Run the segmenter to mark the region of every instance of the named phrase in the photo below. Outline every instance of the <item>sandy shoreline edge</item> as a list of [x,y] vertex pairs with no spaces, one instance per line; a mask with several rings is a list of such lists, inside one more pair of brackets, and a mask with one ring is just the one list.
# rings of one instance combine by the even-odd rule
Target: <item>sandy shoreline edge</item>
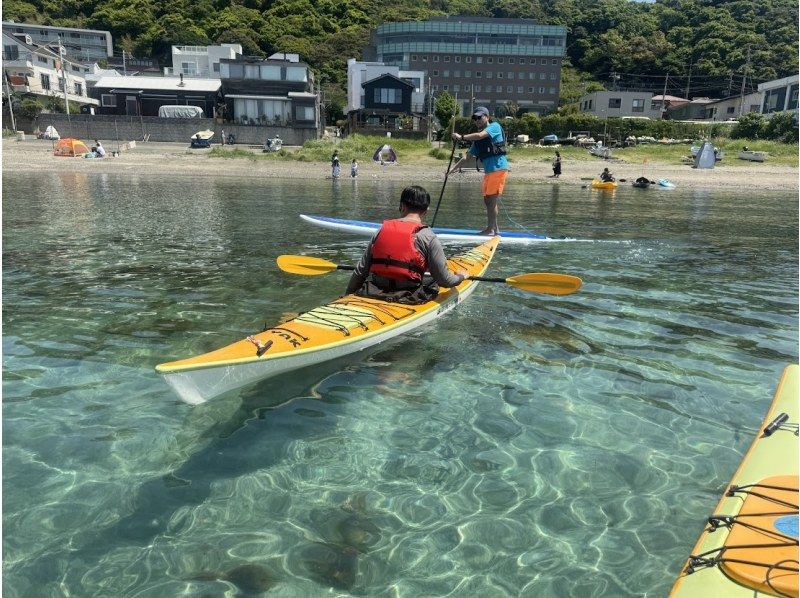
[[[207,156],[208,150],[190,150],[184,143],[153,143],[141,144],[115,158],[98,159],[64,158],[52,156],[51,142],[43,140],[18,141],[9,137],[3,140],[2,165],[4,173],[73,172],[203,177],[272,178],[323,180],[331,176],[328,162],[277,161],[215,158]],[[798,168],[787,166],[774,166],[767,163],[755,163],[736,167],[721,165],[712,170],[697,170],[685,165],[668,164],[651,161],[644,174],[652,179],[667,178],[678,186],[702,189],[778,190],[798,192],[800,181]],[[609,166],[618,179],[625,178],[629,184],[642,174],[642,165],[619,162],[564,160],[562,177],[553,180],[549,161],[520,159],[512,162],[509,185],[521,182],[575,186],[588,185],[587,177],[596,176],[605,166]],[[360,164],[358,180],[442,181],[447,163],[430,159],[430,163],[400,164],[392,166],[381,166],[372,162]],[[481,174],[471,170],[451,175],[451,179],[479,179]],[[349,168],[344,164],[342,181],[350,181]]]

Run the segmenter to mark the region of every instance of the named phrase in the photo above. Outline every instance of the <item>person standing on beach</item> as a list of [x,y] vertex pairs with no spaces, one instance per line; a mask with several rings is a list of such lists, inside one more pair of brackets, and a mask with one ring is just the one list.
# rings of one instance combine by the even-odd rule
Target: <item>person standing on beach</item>
[[[453,132],[452,137],[454,141],[473,141],[468,153],[481,161],[484,169],[482,192],[487,213],[487,227],[478,234],[485,235],[499,235],[499,229],[497,221],[498,211],[498,203],[502,195],[508,171],[508,161],[506,157],[506,140],[502,129],[498,123],[490,121],[489,109],[481,106],[476,108],[472,116],[478,129],[477,132],[464,135]],[[452,173],[460,169],[466,158],[462,158],[448,173]]]
[[555,155],[552,163],[553,173],[553,178],[558,178],[561,173],[561,160],[560,153],[556,150]]

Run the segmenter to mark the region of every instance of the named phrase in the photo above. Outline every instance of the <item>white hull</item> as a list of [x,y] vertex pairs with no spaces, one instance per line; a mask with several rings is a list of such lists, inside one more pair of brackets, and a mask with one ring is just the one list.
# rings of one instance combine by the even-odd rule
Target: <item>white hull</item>
[[194,405],[203,403],[219,395],[277,375],[342,357],[361,351],[410,331],[434,320],[451,310],[470,295],[478,284],[474,283],[447,300],[436,309],[432,309],[411,320],[399,325],[357,338],[350,342],[334,344],[307,351],[302,351],[240,364],[232,364],[162,373],[166,381],[184,402]]

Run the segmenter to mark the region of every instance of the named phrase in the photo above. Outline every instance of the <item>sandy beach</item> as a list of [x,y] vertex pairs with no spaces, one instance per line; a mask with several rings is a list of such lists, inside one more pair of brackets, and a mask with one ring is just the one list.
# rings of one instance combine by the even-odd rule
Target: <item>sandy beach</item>
[[[105,159],[64,158],[52,156],[52,142],[44,140],[18,140],[10,138],[3,140],[3,172],[84,172],[121,173],[196,177],[200,176],[273,178],[330,178],[330,168],[328,162],[317,162],[250,160],[244,158],[226,159],[207,156],[209,150],[190,150],[185,143],[139,143],[135,148]],[[697,170],[685,165],[668,164],[651,161],[646,175],[652,179],[666,178],[678,185],[699,188],[715,188],[781,190],[799,191],[798,168],[757,163],[740,166],[720,165],[712,170]],[[609,166],[616,177],[630,183],[641,174],[641,164],[628,164],[622,161],[603,161],[563,160],[563,173],[559,179],[553,179],[549,161],[522,159],[512,160],[509,182],[518,182],[580,186],[588,185],[587,177],[596,176],[604,166]],[[399,165],[383,166],[370,162],[360,162],[359,179],[373,178],[414,181],[439,181],[443,179],[446,162],[433,160],[403,165],[401,156]],[[450,176],[477,179],[482,175],[472,170]],[[344,161],[342,180],[349,179],[348,159]],[[110,155],[115,146],[109,144],[106,148]]]

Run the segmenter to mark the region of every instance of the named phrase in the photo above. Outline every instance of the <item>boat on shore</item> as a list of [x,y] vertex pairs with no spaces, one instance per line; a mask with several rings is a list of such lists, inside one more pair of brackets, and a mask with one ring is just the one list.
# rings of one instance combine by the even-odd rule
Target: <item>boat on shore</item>
[[752,598],[763,596],[798,596],[798,415],[798,364],[792,364],[785,368],[771,405],[749,449],[698,539],[671,592],[670,598],[707,596]]
[[741,150],[738,154],[738,158],[744,160],[758,162],[763,162],[768,158],[768,153],[763,151]]
[[[466,279],[455,287],[442,290],[432,301],[419,305],[392,303],[372,298],[348,295],[298,315],[287,321],[214,351],[185,359],[160,364],[155,368],[184,402],[194,405],[203,403],[222,394],[280,374],[326,362],[367,349],[433,321],[450,311],[467,298],[477,287],[478,281]],[[472,276],[480,276],[487,269],[500,241],[499,237],[484,238],[482,244],[447,260],[452,272],[463,268]]]

